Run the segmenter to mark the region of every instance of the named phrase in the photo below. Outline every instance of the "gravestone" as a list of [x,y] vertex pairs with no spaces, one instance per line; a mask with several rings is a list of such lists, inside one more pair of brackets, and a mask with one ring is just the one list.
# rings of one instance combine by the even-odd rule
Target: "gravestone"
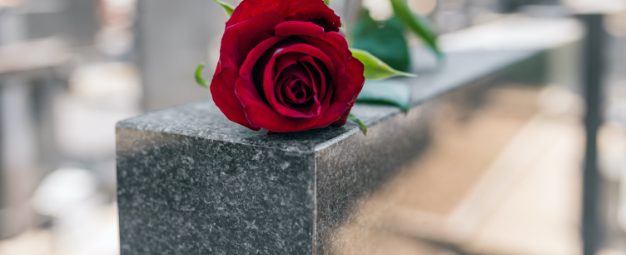
[[120,219],[120,238],[122,255],[143,254],[332,254],[335,249],[333,242],[343,225],[358,213],[356,209],[365,199],[398,173],[402,165],[417,154],[428,141],[429,105],[440,96],[461,88],[487,85],[503,76],[516,66],[522,65],[541,54],[541,50],[521,51],[486,51],[449,53],[447,63],[437,72],[425,75],[418,80],[399,80],[411,88],[413,108],[407,115],[394,108],[374,106],[356,106],[353,112],[371,126],[367,136],[362,135],[354,124],[294,134],[272,134],[251,131],[227,121],[212,102],[200,102],[155,112],[121,122],[117,126],[117,156],[118,200]]

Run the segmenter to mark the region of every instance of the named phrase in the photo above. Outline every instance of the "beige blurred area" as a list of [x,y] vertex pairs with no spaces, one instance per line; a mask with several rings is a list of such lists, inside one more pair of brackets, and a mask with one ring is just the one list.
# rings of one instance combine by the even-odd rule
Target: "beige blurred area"
[[[580,245],[578,241],[580,177],[577,169],[581,155],[582,133],[578,122],[580,103],[575,96],[556,88],[537,89],[520,86],[506,86],[491,90],[480,109],[469,113],[461,103],[465,100],[453,94],[433,105],[424,106],[435,108],[436,114],[432,144],[384,188],[374,194],[359,206],[358,213],[337,233],[335,241],[336,254],[578,254]],[[554,97],[561,98],[557,109],[550,108],[556,103],[547,101]]]
[[[556,41],[569,43],[543,58],[542,72],[521,78],[534,82],[508,81],[498,82],[483,90],[472,87],[460,89],[425,103],[420,110],[432,114],[430,143],[381,188],[362,198],[353,209],[352,215],[336,229],[327,241],[334,255],[417,255],[421,254],[570,255],[581,254],[581,221],[582,167],[585,141],[583,125],[584,105],[580,83],[583,28],[569,13],[621,7],[626,0],[407,0],[411,10],[427,17],[438,34],[444,51],[526,50],[543,47]],[[198,63],[207,63],[210,69],[215,67],[225,18],[223,11],[211,0],[0,0],[0,255],[119,255],[115,165],[115,122],[145,112],[208,98],[208,91],[194,85],[193,72]],[[626,254],[626,11],[618,10],[606,16],[607,52],[604,122],[600,132],[601,197],[604,240],[599,255]],[[332,0],[331,6],[340,14],[349,29],[362,6],[369,8],[374,19],[383,21],[394,13],[387,0]],[[416,38],[411,37],[408,44],[417,50],[412,64],[418,75],[437,71],[437,61]]]

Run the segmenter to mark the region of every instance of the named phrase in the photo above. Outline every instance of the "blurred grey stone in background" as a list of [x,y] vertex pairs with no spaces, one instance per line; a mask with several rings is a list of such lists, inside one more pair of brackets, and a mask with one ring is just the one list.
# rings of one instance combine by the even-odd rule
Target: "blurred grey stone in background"
[[[193,73],[197,64],[207,63],[209,58],[217,60],[217,51],[209,53],[209,47],[217,47],[226,17],[222,10],[210,0],[191,0],[181,4],[177,1],[163,1],[139,0],[137,11],[137,61],[141,69],[144,88],[143,106],[148,110],[163,108],[185,102],[207,98],[209,94],[207,90],[202,89],[195,85]],[[218,17],[222,17],[223,22],[218,22]]]
[[98,22],[96,12],[97,0],[92,0],[25,0],[21,8],[26,21],[26,39],[30,39],[54,36],[63,38],[71,42],[72,45],[80,47],[92,44],[96,33],[98,29]]

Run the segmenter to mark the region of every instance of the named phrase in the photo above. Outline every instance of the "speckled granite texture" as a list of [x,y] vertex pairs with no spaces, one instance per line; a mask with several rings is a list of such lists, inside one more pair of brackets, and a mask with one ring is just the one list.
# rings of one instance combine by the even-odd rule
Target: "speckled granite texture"
[[537,52],[476,52],[448,54],[447,62],[438,73],[424,75],[419,79],[406,81],[412,87],[414,108],[406,115],[391,107],[360,106],[355,108],[355,113],[370,125],[370,133],[364,137],[353,124],[297,134],[279,135],[251,131],[227,121],[211,102],[200,102],[151,113],[119,123],[117,127],[117,160],[121,255],[153,254],[329,254],[331,249],[328,245],[333,238],[333,230],[350,217],[352,208],[389,178],[426,143],[430,104],[429,100],[462,86],[474,84],[537,56]]

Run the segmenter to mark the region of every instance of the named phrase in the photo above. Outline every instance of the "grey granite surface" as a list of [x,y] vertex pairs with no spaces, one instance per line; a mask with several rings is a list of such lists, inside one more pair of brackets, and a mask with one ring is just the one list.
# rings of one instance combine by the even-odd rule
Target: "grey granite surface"
[[150,113],[119,123],[117,127],[117,145],[118,197],[120,220],[120,238],[122,255],[141,254],[332,254],[332,242],[336,229],[353,215],[352,208],[398,172],[402,165],[428,142],[428,126],[430,111],[438,96],[464,86],[487,85],[484,81],[498,78],[517,66],[538,56],[538,52],[489,52],[451,53],[436,73],[423,74],[419,79],[404,80],[411,88],[414,108],[406,115],[394,108],[378,106],[356,106],[355,113],[371,127],[367,136],[362,135],[354,124],[294,134],[272,134],[251,131],[227,121],[210,100]]

